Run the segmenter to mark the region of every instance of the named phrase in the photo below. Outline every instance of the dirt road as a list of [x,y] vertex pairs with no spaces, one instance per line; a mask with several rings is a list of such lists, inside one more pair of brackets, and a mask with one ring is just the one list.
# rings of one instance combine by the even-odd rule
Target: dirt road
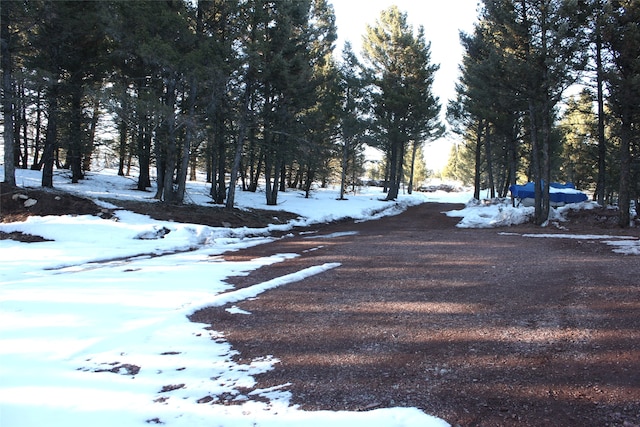
[[[305,233],[225,256],[228,261],[293,252],[301,256],[230,280],[236,286],[248,286],[313,265],[338,261],[342,266],[316,276],[268,292],[253,300],[237,304],[252,315],[231,314],[221,309],[210,309],[197,313],[193,320],[213,324],[246,359],[270,354],[281,360],[274,370],[257,378],[262,388],[292,382],[293,402],[308,410],[366,410],[379,407],[414,406],[459,426],[640,426],[640,258],[613,253],[610,247],[594,239],[526,238],[521,233],[547,233],[555,231],[526,226],[505,229],[467,230],[455,228],[456,221],[440,213],[457,206],[425,203],[399,216],[361,223],[346,222],[318,227],[313,234]],[[593,229],[568,229],[561,233],[593,233]],[[629,234],[621,230],[600,230],[604,233]]]

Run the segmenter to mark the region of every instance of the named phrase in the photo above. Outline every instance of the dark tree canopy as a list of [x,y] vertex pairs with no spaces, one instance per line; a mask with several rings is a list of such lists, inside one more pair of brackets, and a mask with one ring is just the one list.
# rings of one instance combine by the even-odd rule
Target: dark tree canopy
[[407,15],[394,6],[382,12],[375,26],[367,26],[367,32],[363,39],[363,54],[365,61],[365,66],[372,92],[372,103],[373,129],[383,150],[387,153],[389,186],[387,196],[388,201],[397,198],[403,173],[405,151],[411,142],[424,142],[434,136],[440,128],[438,117],[440,107],[438,99],[432,93],[433,79],[438,66],[430,63],[430,45],[425,40],[423,27],[414,33],[407,21]]

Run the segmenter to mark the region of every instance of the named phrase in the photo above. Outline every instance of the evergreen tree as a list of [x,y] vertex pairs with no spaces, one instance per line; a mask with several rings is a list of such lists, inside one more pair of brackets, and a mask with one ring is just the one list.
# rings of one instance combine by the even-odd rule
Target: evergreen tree
[[298,152],[300,165],[303,169],[304,181],[302,187],[305,192],[305,197],[309,197],[312,183],[321,175],[326,175],[329,168],[329,162],[334,150],[334,142],[336,138],[339,103],[339,81],[338,69],[333,57],[334,43],[337,38],[333,8],[326,0],[314,0],[311,5],[309,20],[309,51],[312,69],[312,79],[308,84],[315,89],[310,95],[310,108],[304,111],[301,119],[305,130]]
[[[475,115],[477,124],[476,138],[478,155],[484,154],[486,174],[491,196],[495,197],[496,191],[502,198],[506,195],[509,185],[516,183],[518,174],[524,163],[522,156],[522,138],[526,132],[522,125],[527,106],[520,94],[521,82],[517,73],[512,72],[517,66],[517,61],[501,48],[497,39],[501,37],[500,33],[494,33],[488,25],[480,24],[473,37],[462,35],[461,40],[467,51],[463,64],[462,88],[466,91],[465,101],[471,105],[467,108]],[[494,178],[494,170],[503,178],[501,184]]]
[[401,12],[395,5],[380,14],[375,26],[368,26],[366,35],[363,40],[363,53],[373,89],[372,110],[377,136],[385,149],[389,166],[389,186],[386,200],[393,200],[397,198],[403,173],[403,161],[405,152],[410,141],[414,140],[422,142],[430,137],[439,126],[438,119],[439,104],[437,98],[431,93],[434,74],[438,67],[430,63],[430,46],[424,39],[424,32],[421,27],[415,36],[407,21],[407,14]]
[[551,179],[553,140],[553,127],[555,120],[555,107],[561,99],[564,90],[577,80],[585,62],[584,12],[578,3],[562,0],[484,0],[485,9],[481,20],[487,23],[496,45],[507,58],[508,72],[521,82],[516,92],[527,105],[532,177],[535,183],[535,222],[540,225],[547,220],[549,212],[549,186]]
[[407,191],[411,195],[414,188],[414,182],[419,184],[425,181],[429,175],[424,157],[424,153],[422,149],[419,145],[412,141],[411,148],[405,155],[404,163],[411,165],[410,166],[409,170],[405,172],[404,178],[405,182],[408,182]]
[[310,1],[283,0],[276,2],[256,2],[262,21],[258,23],[258,29],[261,33],[254,48],[260,54],[256,58],[260,104],[259,122],[262,127],[262,153],[264,160],[264,174],[266,185],[266,200],[268,205],[276,205],[278,193],[284,185],[284,170],[287,163],[291,163],[298,145],[302,139],[304,131],[301,120],[302,113],[314,104],[315,87],[308,83],[313,81],[310,51],[310,40],[309,21]]
[[572,97],[567,103],[566,110],[559,124],[564,139],[561,170],[563,179],[575,184],[577,188],[594,188],[597,181],[597,167],[598,149],[596,116],[593,110],[594,98],[588,91],[584,90],[578,97]]
[[597,109],[597,118],[598,156],[597,161],[598,175],[594,198],[602,207],[605,202],[606,188],[609,184],[607,177],[607,143],[605,135],[605,109],[604,88],[605,84],[604,61],[603,54],[605,50],[602,33],[603,29],[605,12],[603,0],[591,0],[590,4],[590,9],[591,13],[589,22],[593,28],[591,35],[592,53],[594,63]]
[[638,55],[640,48],[640,3],[634,0],[608,1],[606,11],[606,21],[603,31],[603,37],[611,52],[613,65],[608,71],[607,76],[610,94],[609,101],[612,111],[619,123],[619,127],[616,133],[619,138],[619,168],[620,172],[618,198],[619,214],[618,224],[622,227],[628,227],[630,223],[630,202],[633,195],[637,197],[638,175],[639,171],[632,169],[633,152],[637,149],[640,144],[637,136],[640,119],[640,107],[638,103],[640,96],[640,59]]
[[[62,133],[49,134],[54,140],[48,140],[45,152],[50,153],[54,150],[51,144],[62,142],[67,152],[67,163],[71,171],[71,180],[75,183],[84,177],[82,164],[84,157],[90,155],[88,151],[89,144],[84,104],[87,93],[93,85],[99,84],[106,71],[104,67],[104,56],[106,52],[106,41],[101,11],[103,6],[100,2],[86,1],[45,1],[42,7],[42,17],[38,29],[34,34],[34,45],[39,48],[38,56],[34,58],[35,65],[41,70],[41,74],[48,82],[50,111],[48,120],[61,121],[53,126]],[[53,164],[53,158],[49,155],[45,160],[45,175],[48,181]],[[43,181],[45,187],[53,183]],[[61,141],[57,141],[60,136],[65,138]],[[52,100],[53,95],[58,99]]]
[[153,134],[158,125],[162,108],[158,92],[162,87],[158,81],[157,67],[153,66],[144,48],[154,36],[154,9],[152,3],[140,1],[125,2],[118,1],[110,4],[108,11],[108,35],[114,44],[110,58],[112,70],[112,88],[109,92],[110,111],[115,115],[120,133],[119,140],[120,163],[124,168],[125,158],[135,155],[137,158],[139,171],[137,185],[137,190],[144,191],[151,186],[150,168],[152,164]]
[[182,175],[186,175],[186,168],[179,170],[179,159],[181,154],[178,130],[179,123],[178,108],[179,92],[188,66],[185,59],[194,48],[195,37],[189,26],[188,13],[183,2],[178,0],[173,0],[154,4],[156,24],[151,28],[151,37],[140,48],[141,55],[146,63],[154,69],[157,82],[156,89],[162,100],[160,126],[156,133],[155,148],[157,179],[157,190],[155,198],[168,203],[181,203],[175,183],[180,181]]
[[352,49],[351,44],[347,41],[343,49],[340,67],[340,85],[341,105],[338,117],[339,143],[341,182],[339,199],[343,200],[346,189],[349,164],[355,166],[356,160],[363,150],[364,136],[367,126],[367,122],[364,118],[363,114],[366,110],[367,94],[365,90],[365,82],[362,75],[361,65]]
[[63,20],[64,7],[69,5],[65,2],[44,1],[30,12],[40,17],[34,26],[38,29],[29,33],[29,41],[38,53],[29,58],[29,67],[36,71],[37,76],[42,80],[47,106],[47,121],[42,159],[43,168],[42,175],[42,186],[52,188],[53,184],[53,172],[55,157],[59,144],[59,124],[61,120],[61,105],[65,104],[59,98],[64,95],[63,84],[66,76],[65,63],[65,57],[67,50],[72,44]]
[[[198,2],[198,13],[202,28],[198,32],[200,47],[196,52],[202,72],[200,79],[203,85],[201,92],[204,101],[202,106],[206,125],[208,164],[207,172],[211,182],[211,197],[215,203],[226,203],[229,208],[233,206],[235,195],[235,186],[240,166],[240,157],[246,133],[247,116],[241,112],[246,110],[245,95],[250,96],[242,86],[246,84],[240,71],[243,59],[234,45],[241,39],[241,32],[246,24],[246,18],[243,14],[242,5],[239,1],[210,0]],[[231,178],[227,194],[226,181],[230,166]]]

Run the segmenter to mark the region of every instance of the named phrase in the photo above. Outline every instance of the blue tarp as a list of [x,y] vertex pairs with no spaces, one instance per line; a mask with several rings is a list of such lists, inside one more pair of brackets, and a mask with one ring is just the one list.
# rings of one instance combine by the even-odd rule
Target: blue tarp
[[[557,204],[565,204],[582,202],[588,200],[587,195],[580,191],[576,190],[574,185],[571,183],[562,184],[558,183],[550,183],[550,202]],[[520,199],[535,199],[535,190],[533,181],[523,185],[511,185],[510,190],[513,197]]]

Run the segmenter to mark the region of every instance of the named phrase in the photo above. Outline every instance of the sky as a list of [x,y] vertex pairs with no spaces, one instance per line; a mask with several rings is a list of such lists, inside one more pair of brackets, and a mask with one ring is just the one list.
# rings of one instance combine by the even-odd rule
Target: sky
[[[356,195],[350,194],[347,201],[337,201],[338,187],[314,191],[308,200],[298,190],[279,194],[279,206],[266,206],[264,193],[237,192],[238,206],[297,212],[299,219],[261,229],[212,227],[155,220],[129,211],[117,210],[117,221],[88,215],[31,217],[24,222],[0,223],[0,232],[22,232],[51,240],[34,244],[0,239],[0,426],[5,427],[141,427],[162,423],[168,427],[210,426],[213,419],[217,427],[416,427],[443,427],[449,424],[416,408],[382,408],[364,412],[330,411],[308,412],[290,404],[289,382],[267,389],[259,388],[255,376],[278,367],[277,355],[265,354],[241,364],[235,360],[246,360],[224,337],[224,331],[205,329],[208,325],[189,322],[187,316],[203,307],[220,306],[236,317],[252,315],[236,305],[247,298],[259,298],[262,293],[341,266],[336,262],[327,262],[239,290],[226,282],[227,277],[248,274],[261,266],[282,262],[301,254],[284,253],[256,259],[230,262],[221,257],[224,253],[273,241],[269,233],[349,217],[361,221],[399,214],[409,206],[428,202],[468,202],[472,197],[470,191],[402,194],[395,203],[382,202],[380,188],[364,188]],[[65,172],[57,171],[54,178],[55,188],[94,199],[104,208],[117,208],[117,200],[124,199],[154,202],[151,193],[135,191],[131,177],[119,177],[113,169],[88,173],[87,179],[72,185]],[[445,213],[460,219],[459,228],[482,228],[525,222],[532,216],[533,208],[514,208],[507,204],[490,205],[467,203],[465,208]],[[539,234],[520,235],[523,241],[530,238],[561,238],[582,239],[593,245],[608,244],[612,251],[640,256],[640,242],[637,237],[546,234],[543,228]],[[188,196],[195,204],[209,204],[209,185],[202,181],[188,183]],[[20,186],[40,187],[41,172],[19,169],[16,179]],[[568,209],[553,209],[554,221],[560,221]],[[587,201],[572,208],[588,209],[596,205]],[[237,405],[225,404],[224,399],[233,399]],[[106,204],[100,198],[116,200]]]
[[[424,28],[426,41],[431,43],[432,62],[441,66],[436,75],[434,85],[434,94],[440,98],[441,105],[445,108],[448,100],[455,98],[455,84],[459,75],[458,67],[462,58],[463,50],[459,42],[459,31],[471,32],[477,19],[478,0],[332,0],[338,31],[337,51],[341,52],[344,41],[350,41],[356,53],[361,51],[361,40],[365,32],[366,25],[374,25],[381,11],[395,4],[402,11],[407,13],[408,22],[416,31],[421,24]],[[455,136],[450,136],[429,144],[425,151],[425,157],[428,169],[439,171],[446,163]]]

